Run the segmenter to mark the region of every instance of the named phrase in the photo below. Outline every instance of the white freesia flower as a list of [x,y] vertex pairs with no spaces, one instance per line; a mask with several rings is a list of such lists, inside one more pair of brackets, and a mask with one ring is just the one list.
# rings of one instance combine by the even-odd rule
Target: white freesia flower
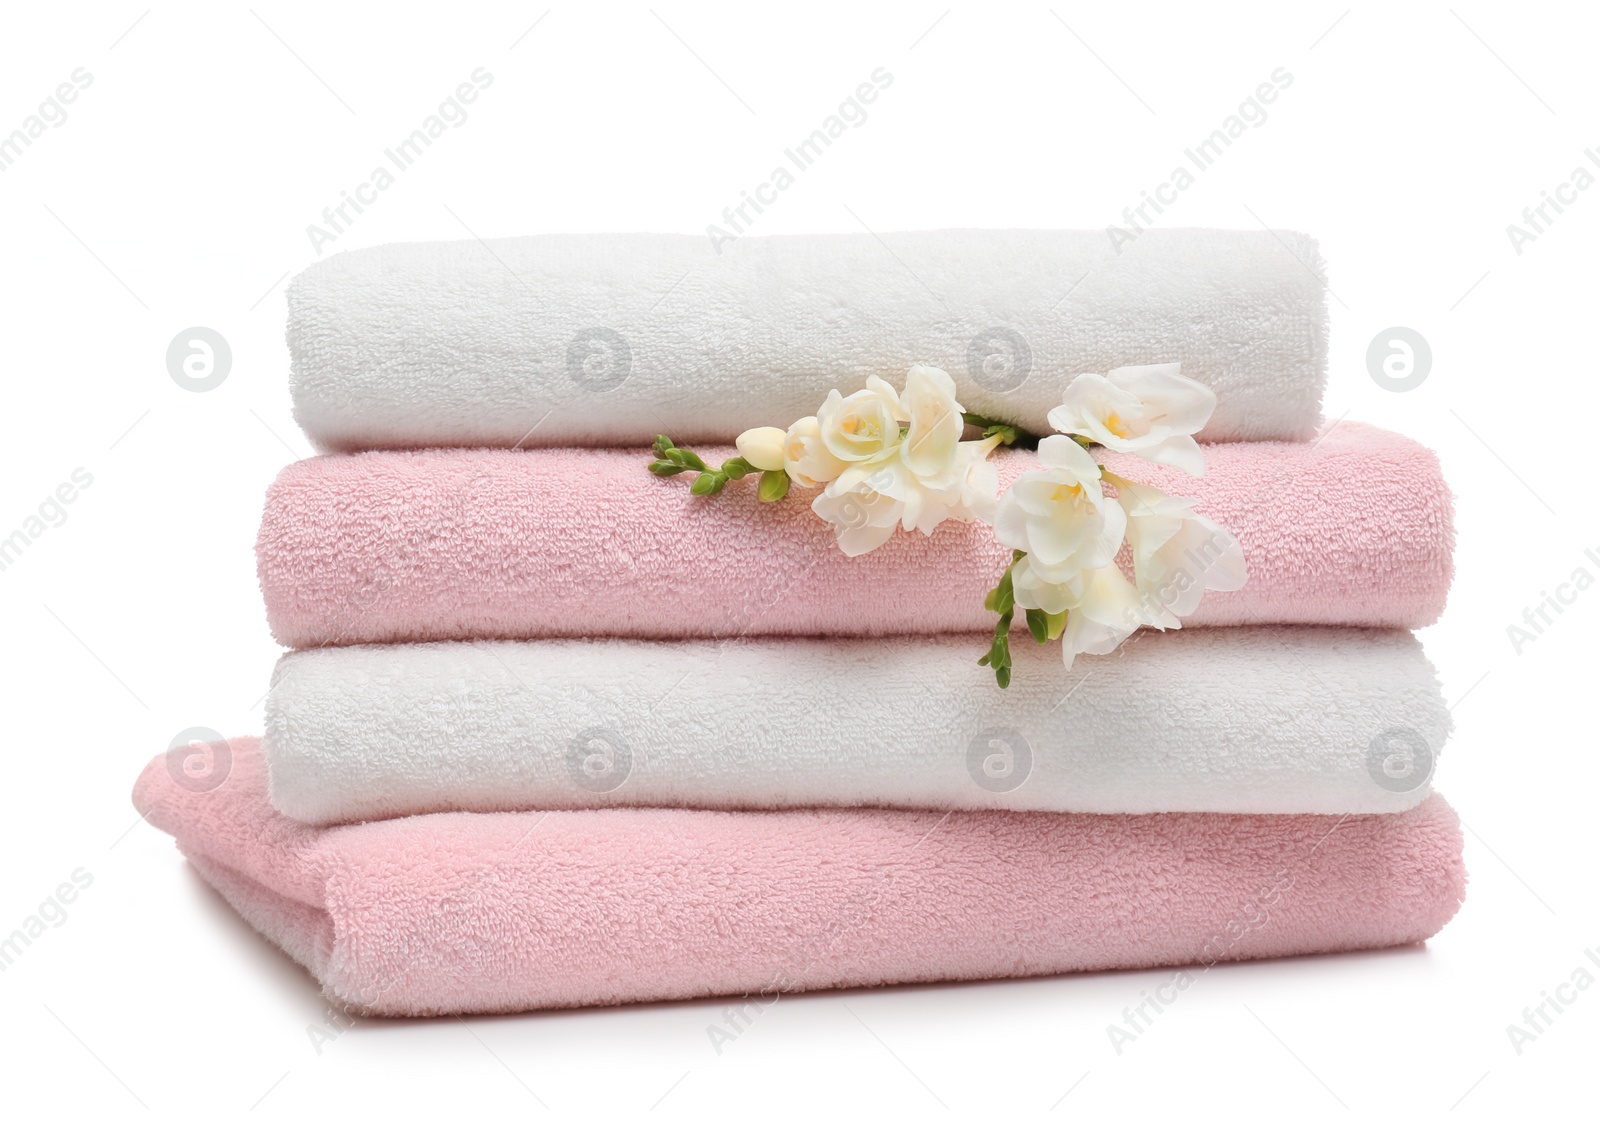
[[1067,386],[1062,404],[1048,412],[1048,422],[1058,431],[1083,436],[1116,451],[1126,452],[1200,476],[1206,470],[1203,455],[1192,435],[1204,427],[1216,405],[1216,394],[1208,387],[1179,373],[1179,363],[1122,367],[1106,375],[1082,374]]
[[1056,584],[1070,584],[1083,570],[1099,568],[1112,563],[1123,539],[1127,517],[1120,505],[1104,497],[1099,466],[1084,448],[1067,436],[1050,436],[1039,442],[1038,455],[1043,469],[1023,472],[999,502],[994,522],[996,538],[1003,544],[1028,552],[1031,567],[1041,579]]
[[812,508],[815,513],[833,525],[838,545],[847,556],[860,556],[884,544],[900,524],[904,514],[905,502],[863,483],[856,488],[838,493],[831,486],[813,501]]
[[1179,620],[1194,612],[1207,590],[1232,591],[1242,587],[1247,579],[1241,544],[1219,524],[1193,511],[1194,501],[1112,475],[1107,477],[1117,489],[1118,502],[1127,514],[1127,537],[1132,550],[1135,579],[1143,616],[1162,629],[1179,626]]
[[966,457],[966,465],[963,474],[961,521],[977,520],[991,525],[997,516],[998,493],[998,474],[994,465],[987,457],[1000,442],[999,436],[977,441],[964,442],[959,446],[957,455]]
[[736,446],[739,453],[747,462],[760,471],[776,471],[785,469],[785,446],[788,434],[782,429],[774,427],[758,427],[743,432],[736,438]]
[[1013,597],[1018,608],[1042,611],[1056,618],[1065,664],[1070,667],[1078,654],[1108,654],[1142,625],[1160,623],[1163,617],[1148,610],[1139,590],[1114,563],[1126,533],[1132,533],[1129,509],[1105,496],[1099,466],[1077,442],[1065,436],[1051,436],[1040,442],[1039,456],[1043,469],[1023,473],[999,502],[995,522],[996,539],[1026,553],[1011,569]]
[[844,398],[837,389],[831,390],[817,414],[820,443],[834,458],[847,464],[860,464],[880,458],[887,452],[897,449],[902,441],[901,423],[909,418],[895,389],[876,375],[867,379],[866,387]]
[[1090,569],[1068,572],[1041,570],[1035,567],[1027,555],[1015,562],[1011,569],[1013,595],[1016,603],[1020,608],[1041,610],[1054,616],[1067,612],[1081,600],[1086,583],[1085,578]]
[[944,520],[968,521],[993,515],[997,477],[993,466],[986,458],[999,439],[959,443],[950,448],[947,459],[930,476],[919,475],[897,448],[871,464],[850,466],[813,501],[811,509],[834,526],[840,548],[849,556],[859,556],[885,543],[897,528],[930,534]]
[[1064,663],[1069,669],[1078,653],[1102,655],[1111,653],[1143,623],[1148,621],[1141,612],[1138,592],[1116,566],[1109,565],[1085,574],[1083,589],[1078,601],[1071,610],[1060,636]]
[[1031,564],[1032,558],[1025,555],[1011,569],[1014,600],[1019,608],[1041,610],[1053,616],[1067,615],[1060,632],[1064,664],[1069,668],[1078,653],[1109,654],[1140,626],[1151,621],[1144,612],[1140,594],[1115,565],[1077,571],[1062,579]]
[[[913,505],[907,528],[919,523],[923,495],[945,494],[946,500],[933,499],[933,505],[953,505],[959,498],[962,483],[971,466],[970,452],[961,450],[964,408],[954,399],[954,382],[943,370],[918,365],[909,371],[905,393],[898,397],[886,383],[870,378],[868,392],[893,396],[892,408],[907,425],[903,437],[885,445],[874,455],[848,465],[830,485],[830,494],[841,495],[865,487]],[[862,396],[858,393],[842,400],[847,403]]]
[[876,376],[868,379],[866,388],[846,397],[833,390],[813,421],[809,417],[790,429],[785,446],[785,466],[793,480],[809,486],[827,484],[824,492],[811,503],[814,511],[834,526],[840,547],[847,555],[858,556],[883,544],[897,528],[930,534],[943,521],[993,517],[997,479],[987,456],[999,442],[997,436],[983,441],[961,442],[964,409],[955,398],[955,383],[944,370],[918,365],[909,371],[903,394]]
[[794,422],[787,432],[784,444],[784,468],[793,482],[803,487],[814,488],[823,486],[835,479],[844,471],[847,465],[832,455],[822,443],[818,417],[808,416]]
[[910,369],[900,402],[909,425],[901,449],[903,459],[913,472],[923,479],[933,479],[964,467],[955,453],[964,428],[963,408],[955,398],[956,387],[953,379],[942,369],[918,365]]

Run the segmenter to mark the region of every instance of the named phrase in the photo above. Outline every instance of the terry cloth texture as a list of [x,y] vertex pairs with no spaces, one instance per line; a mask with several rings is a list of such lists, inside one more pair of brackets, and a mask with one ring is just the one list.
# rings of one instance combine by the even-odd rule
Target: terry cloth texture
[[1163,967],[1416,943],[1436,933],[1457,909],[1464,885],[1459,823],[1438,795],[1403,813],[1361,816],[1164,814],[1106,815],[868,810],[705,811],[650,809],[427,815],[320,829],[292,822],[271,809],[257,740],[232,740],[230,768],[220,787],[202,790],[163,755],[148,764],[133,793],[138,811],[166,832],[243,916],[315,975],[331,1002],[355,1012],[399,1016],[483,1013],[734,994],[773,995],[810,989],[1051,974],[1092,969]]
[[275,808],[298,821],[327,824],[432,812],[649,806],[725,809],[864,806],[1137,813],[1179,811],[1341,814],[1403,811],[1424,800],[1451,722],[1436,675],[1409,632],[1326,628],[1208,628],[1134,639],[1115,656],[1082,660],[1068,673],[1056,646],[1038,647],[1019,633],[1013,682],[1003,693],[975,658],[987,645],[982,636],[665,642],[622,639],[338,646],[284,655],[274,675],[263,742]]
[[[649,450],[538,449],[369,453],[308,459],[286,467],[269,490],[257,547],[259,575],[273,635],[286,646],[469,639],[611,636],[669,638],[771,635],[862,635],[989,631],[995,620],[982,601],[1012,558],[986,525],[946,522],[930,536],[901,532],[866,557],[845,557],[799,487],[780,503],[759,504],[753,478],[710,498],[692,496],[685,477],[661,479],[648,472]],[[1197,509],[1236,534],[1242,545],[1250,578],[1238,592],[1209,592],[1185,625],[1300,623],[1413,628],[1432,623],[1443,608],[1453,569],[1452,500],[1433,453],[1407,438],[1354,422],[1334,423],[1316,441],[1209,445],[1206,474],[1198,479],[1131,456],[1096,453],[1119,474],[1197,499]],[[1036,461],[1030,452],[996,452],[1002,487]],[[705,451],[708,461],[733,452]]]
[[918,362],[949,371],[967,408],[1039,431],[1073,376],[1137,364],[1174,362],[1217,392],[1218,404],[1203,439],[1307,439],[1318,423],[1327,362],[1327,311],[1321,258],[1315,240],[1292,231],[1147,230],[1118,254],[1102,230],[969,230],[741,238],[717,253],[703,236],[642,234],[568,235],[381,246],[339,253],[297,275],[288,290],[291,387],[297,421],[316,445],[326,450],[439,446],[645,446],[661,431],[683,442],[731,442],[742,430],[812,415],[832,387],[853,391],[874,373],[896,383]]

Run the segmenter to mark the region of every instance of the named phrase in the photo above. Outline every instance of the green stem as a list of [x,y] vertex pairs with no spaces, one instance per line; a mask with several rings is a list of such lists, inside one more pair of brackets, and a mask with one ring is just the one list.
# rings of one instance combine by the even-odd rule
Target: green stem
[[690,489],[692,495],[713,496],[721,493],[728,483],[756,473],[760,477],[758,495],[761,502],[777,501],[787,494],[790,482],[785,471],[760,471],[741,456],[731,457],[715,468],[710,467],[701,457],[690,449],[678,447],[664,433],[657,436],[652,445],[655,457],[647,469],[659,477],[670,477],[688,471],[698,472]]
[[1036,448],[1040,439],[1019,426],[981,416],[968,412],[963,417],[964,423],[981,429],[984,439],[999,435],[1001,443],[1007,446],[1018,446],[1028,449]]
[[1009,634],[1015,611],[1015,602],[1012,584],[1012,572],[1015,566],[1026,554],[1023,550],[1014,550],[1013,558],[994,589],[986,596],[985,607],[999,614],[990,650],[979,659],[979,664],[990,666],[994,671],[998,686],[1003,689],[1008,687],[1012,673],[1012,662],[1009,644]]

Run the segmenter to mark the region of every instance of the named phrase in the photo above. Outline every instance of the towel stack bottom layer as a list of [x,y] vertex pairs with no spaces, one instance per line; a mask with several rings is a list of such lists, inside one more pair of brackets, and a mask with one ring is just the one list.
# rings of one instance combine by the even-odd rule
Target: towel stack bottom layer
[[[1450,921],[1465,890],[1460,824],[1431,783],[1451,726],[1436,674],[1411,633],[1440,616],[1453,572],[1452,502],[1434,455],[1406,438],[1353,422],[1320,423],[1328,319],[1316,243],[1292,232],[1150,231],[1117,255],[1096,231],[969,231],[741,240],[710,261],[698,239],[621,235],[382,247],[320,261],[291,285],[289,334],[296,419],[325,454],[287,467],[269,489],[256,555],[269,626],[288,652],[273,675],[264,736],[213,744],[213,778],[199,782],[177,751],[146,766],[134,803],[245,918],[316,977],[335,1006],[371,1016],[433,1016],[730,995],[764,1000],[796,990],[1170,966],[1393,946],[1424,941]],[[913,362],[946,366],[967,409],[1036,432],[1078,374],[1168,361],[1216,392],[1200,478],[1097,448],[1108,471],[1184,498],[1238,538],[1249,580],[1239,590],[1208,593],[1180,631],[1139,631],[1113,653],[1063,666],[1057,646],[1035,647],[1018,620],[1009,689],[978,663],[995,623],[983,600],[1012,557],[986,524],[950,522],[847,558],[803,495],[761,504],[751,479],[709,499],[645,470],[660,427],[717,461],[744,427],[786,424],[875,375],[898,383]],[[1032,452],[994,454],[1001,489],[1039,464]]]
[[138,781],[136,806],[174,836],[198,870],[242,915],[319,979],[331,1001],[353,1012],[391,1016],[444,1015],[738,994],[762,998],[810,989],[1169,966],[1390,946],[1425,940],[1443,927],[1457,908],[1464,880],[1458,822],[1437,794],[1404,813],[1356,816],[795,810],[747,813],[663,809],[431,814],[326,829],[294,822],[270,806],[258,743],[234,740],[230,780],[215,791],[195,791],[157,758]]

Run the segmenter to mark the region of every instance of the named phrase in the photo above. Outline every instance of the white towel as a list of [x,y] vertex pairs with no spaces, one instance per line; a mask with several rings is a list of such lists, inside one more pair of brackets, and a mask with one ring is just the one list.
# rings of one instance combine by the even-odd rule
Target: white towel
[[1103,231],[959,230],[740,238],[717,253],[706,238],[684,235],[553,235],[482,241],[388,245],[337,254],[297,275],[288,292],[294,413],[310,439],[326,450],[453,445],[520,446],[643,446],[662,431],[683,442],[728,442],[746,427],[786,424],[814,412],[832,386],[850,393],[875,373],[899,385],[910,365],[924,362],[949,371],[968,410],[1040,430],[1073,376],[1134,364],[1173,362],[1217,392],[1219,403],[1202,439],[1308,439],[1318,422],[1327,358],[1327,315],[1321,260],[1314,240],[1288,231],[1148,230],[1117,253]]
[[1409,632],[1328,628],[1260,627],[1178,631],[1130,640],[1117,655],[1080,660],[1069,674],[1055,645],[1038,649],[1021,630],[1013,638],[1016,666],[1010,689],[998,690],[972,636],[867,641],[811,639],[680,643],[614,639],[358,646],[290,652],[275,670],[264,739],[273,802],[286,816],[319,824],[446,810],[486,811],[637,805],[726,808],[849,806],[1109,812],[1372,813],[1404,810],[1423,800],[1450,721],[1433,668]]

